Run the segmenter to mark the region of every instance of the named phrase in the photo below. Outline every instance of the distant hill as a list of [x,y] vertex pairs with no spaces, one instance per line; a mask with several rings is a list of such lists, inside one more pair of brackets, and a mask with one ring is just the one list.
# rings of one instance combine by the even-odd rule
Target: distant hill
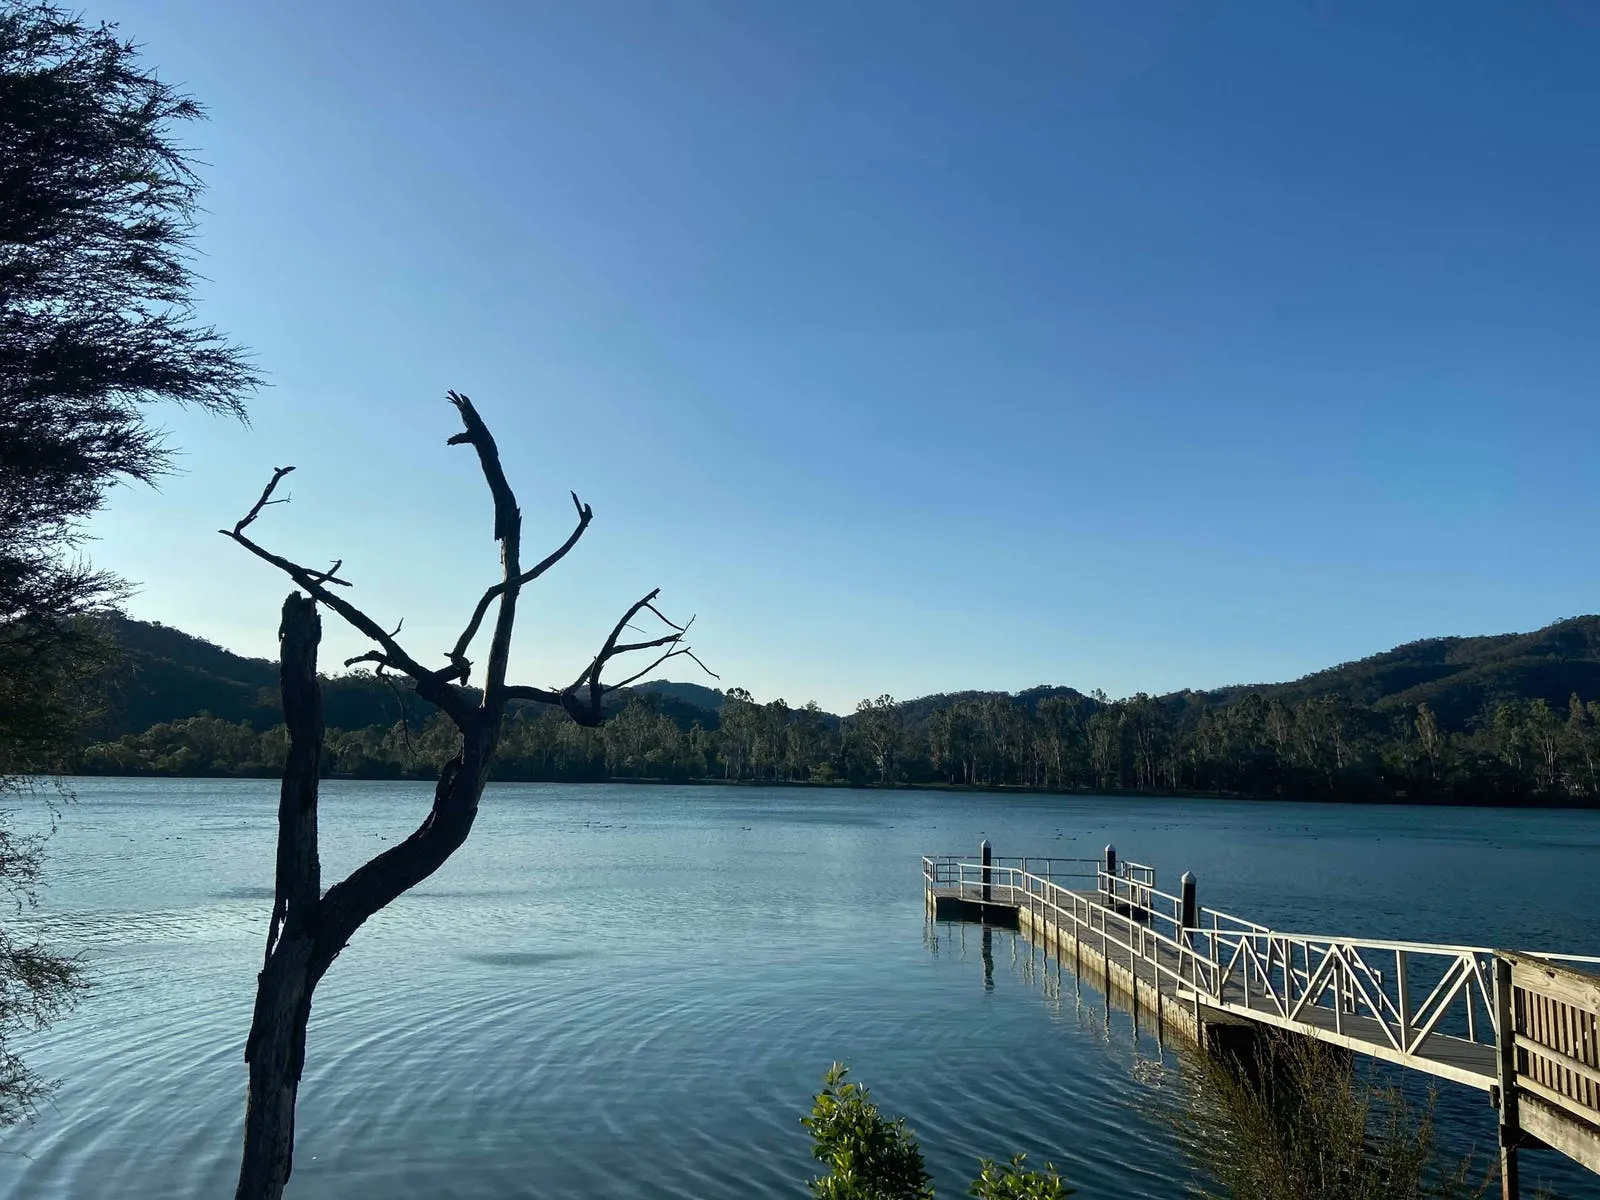
[[[161,624],[114,616],[108,618],[109,631],[125,653],[107,674],[102,714],[91,725],[91,737],[102,740],[143,731],[153,725],[205,713],[232,722],[244,721],[261,730],[282,722],[276,662],[241,656],[188,633]],[[327,678],[324,689],[324,720],[329,727],[352,729],[398,721],[403,705],[414,716],[426,714],[427,706],[408,693],[396,690],[370,675],[343,675]]]
[[[114,615],[107,618],[108,630],[125,653],[106,675],[102,712],[89,727],[90,740],[103,741],[204,712],[232,723],[243,721],[261,731],[282,722],[276,662],[242,656],[170,626]],[[327,727],[351,730],[377,725],[392,726],[404,710],[415,723],[426,719],[433,711],[398,680],[393,686],[367,673],[328,676],[324,681],[324,717]],[[628,689],[614,698],[614,708],[621,708],[634,693],[650,696],[657,709],[686,729],[697,721],[707,728],[717,728],[723,693],[692,683],[674,683],[662,680]]]
[[1232,686],[1205,693],[1209,703],[1228,704],[1252,692],[1291,703],[1323,695],[1341,694],[1371,707],[1400,709],[1426,702],[1446,728],[1460,730],[1483,711],[1506,699],[1543,699],[1560,712],[1574,691],[1586,699],[1600,697],[1600,615],[1566,619],[1531,633],[1425,639],[1315,673],[1289,683]]
[[[1376,709],[1406,709],[1426,701],[1447,729],[1463,731],[1478,715],[1502,700],[1542,698],[1561,711],[1573,691],[1587,699],[1600,697],[1600,616],[1579,616],[1530,633],[1426,639],[1324,670],[1291,682],[1236,686],[1164,697],[1172,703],[1230,704],[1251,693],[1292,703],[1335,693]],[[110,630],[126,654],[107,675],[104,711],[91,730],[92,739],[105,740],[204,712],[263,730],[281,722],[276,663],[245,657],[171,627],[117,616],[108,619]],[[328,726],[347,730],[396,723],[403,709],[416,721],[424,720],[432,711],[404,687],[359,674],[331,676],[325,682],[325,719]],[[653,680],[614,697],[619,709],[630,695],[642,695],[682,728],[717,728],[726,697],[721,690],[694,683]],[[969,691],[924,696],[902,704],[908,724],[916,726],[947,705],[1006,693]],[[1072,688],[1039,685],[1011,697],[1030,712],[1049,696],[1087,697]]]
[[635,685],[631,690],[638,693],[657,696],[664,699],[685,703],[697,709],[720,714],[726,699],[721,690],[694,683],[654,680]]
[[939,693],[901,702],[900,707],[907,721],[914,725],[930,717],[936,711],[957,704],[1002,697],[1011,699],[1031,713],[1036,710],[1040,701],[1053,696],[1063,696],[1085,699],[1083,693],[1069,687],[1039,685],[1014,694],[997,691],[969,690],[951,693]]

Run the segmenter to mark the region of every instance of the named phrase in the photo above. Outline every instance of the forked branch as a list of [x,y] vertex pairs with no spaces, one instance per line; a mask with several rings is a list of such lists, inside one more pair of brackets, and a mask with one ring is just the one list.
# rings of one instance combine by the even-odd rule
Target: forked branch
[[342,560],[327,571],[312,570],[265,549],[243,533],[266,506],[287,501],[272,499],[278,484],[293,468],[276,468],[273,477],[249,512],[230,530],[218,530],[253,554],[279,568],[307,593],[337,613],[348,623],[381,647],[385,664],[411,677],[421,695],[454,718],[465,715],[469,708],[465,695],[447,682],[453,671],[435,672],[427,670],[375,621],[360,609],[329,590],[328,584],[352,585],[333,576]]
[[263,508],[273,504],[289,503],[291,498],[272,499],[273,495],[282,478],[296,469],[292,465],[274,469],[273,475],[260,496],[248,512],[234,527],[233,533],[238,534],[255,520]]
[[[507,698],[537,700],[545,703],[560,704],[573,720],[580,725],[597,726],[604,721],[604,697],[637,681],[674,657],[687,656],[712,678],[718,678],[693,652],[685,639],[694,619],[681,626],[668,618],[653,604],[661,589],[655,589],[630,607],[616,623],[600,651],[573,683],[560,691],[522,686],[507,688]],[[613,660],[627,654],[655,649],[664,651],[641,669],[619,681],[607,685],[602,678],[605,667]],[[620,642],[621,633],[627,628],[638,628],[631,623],[644,610],[650,611],[673,631],[657,637],[629,643]]]
[[[478,602],[467,625],[448,655],[451,661],[461,672],[460,679],[465,682],[471,665],[466,656],[466,651],[479,630],[491,603],[506,590],[507,583],[503,580],[488,588]],[[517,581],[519,587],[537,579],[568,554],[583,535],[593,518],[592,508],[582,503],[574,492],[571,496],[578,515],[577,523],[565,542],[536,565],[518,576]]]
[[[314,570],[265,549],[244,533],[267,506],[288,501],[275,497],[276,488],[293,467],[277,468],[255,504],[233,528],[222,532],[258,557],[280,569],[314,599],[330,608],[378,647],[347,660],[347,668],[363,662],[410,677],[420,696],[443,710],[464,731],[476,715],[497,724],[508,700],[520,699],[560,705],[580,724],[600,725],[605,695],[634,683],[672,658],[686,656],[715,678],[686,643],[690,623],[680,625],[666,617],[656,605],[657,588],[629,607],[583,672],[565,689],[549,689],[504,683],[520,588],[542,576],[574,548],[593,520],[592,508],[570,493],[578,519],[565,541],[528,570],[520,568],[520,514],[516,497],[506,477],[495,440],[468,397],[452,390],[448,395],[464,426],[447,443],[473,446],[494,504],[494,538],[501,543],[502,578],[483,592],[460,636],[445,656],[449,665],[431,671],[398,643],[399,625],[390,633],[360,609],[332,592],[329,586],[350,587],[349,581],[337,577],[342,558],[326,570]],[[495,603],[499,604],[490,641],[482,699],[477,705],[463,688],[472,667],[466,653]],[[647,666],[616,683],[604,684],[601,674],[614,658],[654,650],[662,651]],[[667,627],[667,633],[626,643],[620,640],[625,629],[643,632],[633,621],[646,611]]]

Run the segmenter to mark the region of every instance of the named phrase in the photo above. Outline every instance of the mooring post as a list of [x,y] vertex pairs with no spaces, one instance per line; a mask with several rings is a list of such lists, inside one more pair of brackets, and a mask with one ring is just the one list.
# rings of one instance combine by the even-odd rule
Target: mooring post
[[981,897],[983,904],[991,903],[991,846],[986,838],[980,845],[981,877]]
[[1194,946],[1194,931],[1198,924],[1198,911],[1196,899],[1196,878],[1192,873],[1186,871],[1180,878],[1180,917],[1183,943],[1192,950]]
[[1103,888],[1110,898],[1115,899],[1114,882],[1117,871],[1117,853],[1113,844],[1107,844],[1104,851],[1105,863],[1105,872],[1107,880]]
[[1516,1078],[1515,1019],[1511,962],[1497,954],[1494,959],[1494,999],[1496,1012],[1498,1128],[1498,1142],[1502,1200],[1520,1200],[1518,1150],[1521,1135]]

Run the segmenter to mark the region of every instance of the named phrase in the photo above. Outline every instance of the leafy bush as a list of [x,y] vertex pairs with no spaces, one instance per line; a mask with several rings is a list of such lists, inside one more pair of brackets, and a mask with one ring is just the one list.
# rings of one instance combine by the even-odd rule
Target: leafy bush
[[[890,1121],[870,1100],[868,1089],[847,1080],[848,1068],[836,1063],[829,1070],[809,1116],[801,1119],[813,1138],[813,1156],[828,1167],[828,1173],[809,1182],[813,1194],[821,1200],[932,1200],[935,1193],[917,1141],[901,1117]],[[979,1178],[970,1187],[969,1194],[982,1200],[1062,1200],[1073,1193],[1050,1165],[1043,1173],[1024,1170],[1024,1156],[1019,1154],[1006,1165],[983,1159]]]
[[822,1091],[817,1095],[810,1116],[801,1119],[813,1138],[813,1156],[828,1166],[829,1173],[810,1182],[812,1193],[821,1200],[929,1200],[934,1192],[917,1142],[902,1119],[888,1120],[871,1101],[867,1089],[847,1080],[848,1068],[836,1063],[828,1070]]
[[1008,1164],[998,1164],[986,1159],[982,1161],[980,1177],[970,1186],[969,1194],[982,1200],[1062,1200],[1076,1192],[1063,1182],[1053,1166],[1047,1163],[1043,1173],[1024,1170],[1025,1154],[1016,1154]]

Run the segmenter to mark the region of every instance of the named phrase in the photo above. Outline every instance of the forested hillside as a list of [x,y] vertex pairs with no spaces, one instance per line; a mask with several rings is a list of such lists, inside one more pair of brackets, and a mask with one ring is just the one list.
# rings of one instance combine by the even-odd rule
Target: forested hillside
[[1426,703],[1445,727],[1456,731],[1500,701],[1544,699],[1550,706],[1563,707],[1569,695],[1600,696],[1600,616],[1582,616],[1558,622],[1532,633],[1426,639],[1316,673],[1291,683],[1231,687],[1208,693],[1211,700],[1226,704],[1251,693],[1292,704],[1321,696],[1342,695],[1359,704],[1393,712]]
[[[123,651],[121,658],[106,675],[102,707],[91,728],[98,741],[144,731],[155,725],[205,713],[231,724],[243,722],[259,732],[281,723],[277,663],[240,656],[194,636],[159,624],[112,617],[108,629]],[[399,719],[402,702],[414,721],[426,718],[426,707],[409,693],[399,694],[366,672],[329,678],[325,686],[325,720],[342,729],[394,723]]]
[[[583,729],[534,704],[516,712],[507,731],[496,776],[503,779],[582,780],[624,778],[947,784],[1108,791],[1196,791],[1305,798],[1398,799],[1487,803],[1593,803],[1600,795],[1600,617],[1579,617],[1528,634],[1423,640],[1290,682],[1117,699],[1063,687],[1037,687],[1017,693],[962,692],[899,702],[888,696],[864,701],[844,719],[818,709],[662,680],[618,696],[616,717],[602,729]],[[120,620],[115,630],[127,656],[110,677],[100,736],[80,754],[78,769],[103,773],[272,773],[282,755],[273,663],[244,658],[162,626]],[[330,771],[377,777],[432,774],[453,752],[452,734],[408,692],[360,672],[327,680]]]
[[[99,708],[91,726],[94,741],[107,741],[146,731],[151,727],[203,714],[233,726],[242,723],[260,733],[282,723],[276,662],[237,655],[205,640],[164,625],[114,616],[107,618],[107,627],[123,654],[104,677]],[[327,725],[344,730],[396,724],[403,709],[412,723],[421,724],[433,711],[410,691],[363,670],[324,677],[324,714]],[[686,727],[697,719],[715,724],[714,710],[721,705],[721,693],[702,686],[664,682],[639,685],[633,693],[661,691],[663,711],[679,716]],[[627,697],[619,696],[614,704],[619,711]]]

